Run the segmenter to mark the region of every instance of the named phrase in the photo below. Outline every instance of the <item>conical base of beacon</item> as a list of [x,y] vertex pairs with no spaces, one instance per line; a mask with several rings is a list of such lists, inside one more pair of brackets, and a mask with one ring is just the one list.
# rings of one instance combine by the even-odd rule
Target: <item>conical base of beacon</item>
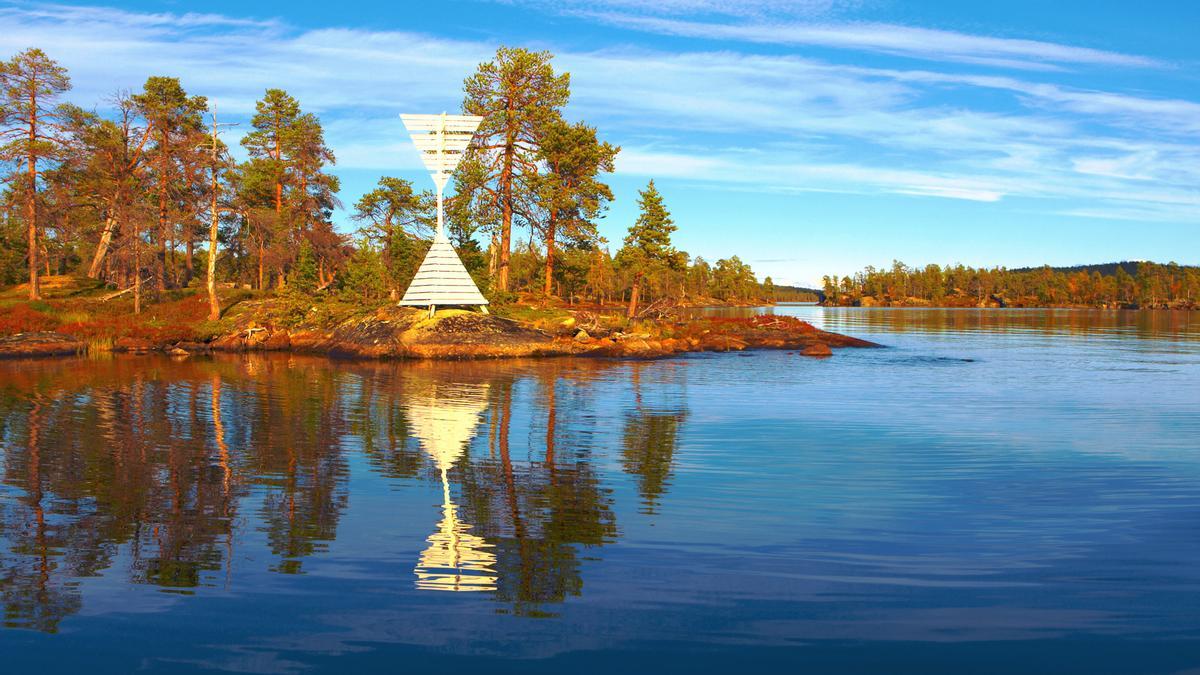
[[486,314],[488,301],[479,290],[448,239],[439,232],[399,304],[401,306],[412,306],[429,307],[431,316],[436,306],[477,306]]

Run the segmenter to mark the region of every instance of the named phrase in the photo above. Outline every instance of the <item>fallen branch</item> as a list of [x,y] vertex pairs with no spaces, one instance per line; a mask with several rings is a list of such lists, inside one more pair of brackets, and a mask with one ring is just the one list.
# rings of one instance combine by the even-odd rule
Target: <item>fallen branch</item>
[[677,308],[677,304],[664,298],[655,301],[647,305],[638,312],[635,317],[637,319],[656,318],[661,319],[671,317]]
[[[101,302],[106,302],[134,290],[137,285],[136,283],[125,289],[107,295],[100,298]],[[143,284],[151,280],[148,278],[141,281]]]

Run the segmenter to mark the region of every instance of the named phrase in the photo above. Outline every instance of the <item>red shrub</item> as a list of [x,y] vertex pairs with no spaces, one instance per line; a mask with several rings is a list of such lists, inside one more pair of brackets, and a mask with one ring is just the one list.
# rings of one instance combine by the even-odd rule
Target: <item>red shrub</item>
[[0,310],[0,334],[6,335],[24,332],[32,332],[53,330],[58,324],[58,320],[23,304],[19,304]]
[[76,323],[65,324],[59,329],[63,332],[84,339],[94,339],[107,338],[118,339],[124,337],[129,337],[146,340],[154,344],[168,344],[184,340],[196,340],[197,335],[192,327],[179,323],[174,323],[161,326],[148,326],[139,322],[133,317],[111,317]]

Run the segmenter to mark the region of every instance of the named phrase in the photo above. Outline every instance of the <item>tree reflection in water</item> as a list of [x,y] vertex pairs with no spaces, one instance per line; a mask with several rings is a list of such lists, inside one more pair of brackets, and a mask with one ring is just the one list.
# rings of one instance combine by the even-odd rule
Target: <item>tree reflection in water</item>
[[684,421],[686,412],[683,402],[686,389],[671,389],[672,394],[655,401],[647,401],[643,391],[642,374],[645,364],[633,363],[631,378],[635,402],[634,408],[625,414],[622,443],[622,466],[625,471],[637,477],[643,513],[654,514],[670,482],[679,431]]
[[[8,363],[0,380],[0,593],[7,626],[53,631],[85,603],[79,580],[115,570],[131,584],[153,585],[179,595],[238,585],[232,563],[237,545],[263,545],[272,557],[257,568],[287,574],[303,573],[305,560],[330,552],[338,537],[338,525],[350,503],[352,462],[401,486],[426,479],[440,486],[441,505],[415,566],[417,590],[484,590],[508,612],[532,617],[552,614],[552,606],[583,591],[583,561],[618,535],[611,488],[605,485],[594,453],[620,448],[620,467],[635,476],[648,510],[660,503],[670,479],[678,434],[686,414],[682,398],[645,401],[640,383],[631,410],[598,410],[596,386],[606,378],[627,379],[627,364],[557,361],[518,365],[402,363],[348,364],[315,359],[255,355],[176,362],[153,358]],[[624,419],[624,430],[607,428],[613,418]],[[632,368],[636,382],[646,366]],[[596,438],[613,435],[607,447]]]

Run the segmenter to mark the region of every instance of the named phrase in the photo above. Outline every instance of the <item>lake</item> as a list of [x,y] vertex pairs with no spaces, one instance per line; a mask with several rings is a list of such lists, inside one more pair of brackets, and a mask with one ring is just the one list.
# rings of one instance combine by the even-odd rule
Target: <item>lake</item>
[[822,361],[783,352],[696,354],[649,362],[566,359],[469,363],[366,363],[272,355],[199,357],[178,361],[156,356],[0,362],[0,648],[7,672],[449,672],[528,673],[653,672],[989,672],[1172,673],[1200,669],[1200,315],[1181,312],[871,309],[782,306],[758,310],[799,316],[822,328],[881,342],[887,349],[842,350]]

